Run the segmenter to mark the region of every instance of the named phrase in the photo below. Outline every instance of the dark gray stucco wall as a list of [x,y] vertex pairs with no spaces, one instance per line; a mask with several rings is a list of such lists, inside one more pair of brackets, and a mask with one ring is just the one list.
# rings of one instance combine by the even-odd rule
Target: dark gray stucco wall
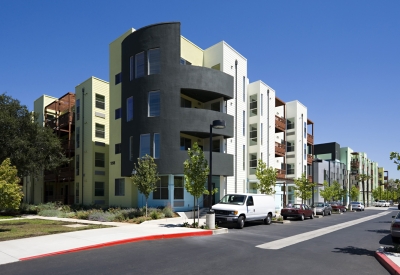
[[[233,137],[233,116],[211,110],[180,108],[180,97],[181,89],[196,89],[198,93],[205,91],[213,93],[216,97],[233,98],[233,78],[226,74],[209,68],[180,65],[180,23],[164,23],[149,26],[138,30],[129,35],[122,43],[122,92],[121,96],[122,118],[121,124],[122,128],[121,140],[122,144],[121,164],[121,175],[130,176],[134,163],[139,156],[140,135],[150,133],[151,139],[151,153],[153,149],[153,133],[160,133],[160,159],[155,160],[160,174],[174,174],[183,173],[183,162],[187,157],[187,151],[180,151],[180,132],[190,132],[209,133],[209,124],[216,119],[222,119],[226,121],[226,128],[222,130],[214,130],[212,133],[226,137]],[[130,80],[130,57],[153,48],[160,48],[160,73]],[[233,175],[233,156],[220,153],[213,153],[213,175]],[[160,117],[148,117],[148,92],[160,90]],[[134,113],[132,121],[126,122],[126,99],[133,96]],[[133,139],[133,153],[135,161],[129,161],[129,139],[132,135]],[[145,62],[145,71],[147,71],[147,62]]]
[[314,146],[314,153],[315,155],[331,153],[332,155],[332,160],[340,160],[340,144],[339,144],[335,142],[330,142],[332,143],[316,144]]

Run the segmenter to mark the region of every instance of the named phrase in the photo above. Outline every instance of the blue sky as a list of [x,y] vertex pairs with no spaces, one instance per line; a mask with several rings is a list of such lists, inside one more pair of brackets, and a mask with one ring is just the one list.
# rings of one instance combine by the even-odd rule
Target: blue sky
[[34,100],[43,94],[61,96],[92,75],[108,81],[108,44],[131,27],[136,29],[156,22],[181,21],[181,34],[204,49],[222,40],[224,40],[248,59],[248,76],[251,82],[260,79],[275,89],[278,97],[285,101],[298,100],[308,107],[308,117],[314,121],[315,143],[337,142],[342,146],[350,146],[354,151],[366,152],[371,159],[388,170],[391,178],[400,178],[400,173],[389,159],[390,151],[400,151],[399,140],[400,132],[397,121],[400,94],[400,1],[247,1],[117,1],[23,1],[2,1],[0,11],[0,34],[1,40],[0,63],[0,93],[6,92],[32,109]]

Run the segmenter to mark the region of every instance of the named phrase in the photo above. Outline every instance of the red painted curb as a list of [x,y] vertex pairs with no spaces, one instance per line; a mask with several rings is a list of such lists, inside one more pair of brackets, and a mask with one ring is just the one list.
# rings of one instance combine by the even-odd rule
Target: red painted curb
[[87,246],[55,252],[37,255],[28,257],[21,258],[18,260],[22,261],[40,258],[44,257],[64,254],[82,251],[93,249],[122,244],[134,242],[145,241],[164,239],[181,238],[187,237],[206,236],[213,235],[213,230],[201,230],[203,231],[196,232],[174,233],[168,234],[152,235],[132,238],[115,241],[108,242],[94,245]]
[[375,254],[375,258],[393,275],[400,275],[400,267],[398,266],[383,253],[378,251],[376,251]]

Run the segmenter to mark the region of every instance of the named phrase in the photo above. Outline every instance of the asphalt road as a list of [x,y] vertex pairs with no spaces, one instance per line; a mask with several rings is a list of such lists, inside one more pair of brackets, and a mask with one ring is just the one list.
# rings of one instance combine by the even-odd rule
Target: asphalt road
[[[391,241],[389,227],[392,215],[397,212],[393,210],[384,215],[313,238],[314,230],[330,230],[330,226],[339,225],[378,214],[384,211],[367,210],[363,212],[334,215],[320,219],[300,221],[293,221],[289,224],[281,225],[276,224],[266,225],[259,223],[246,224],[244,229],[230,229],[228,234],[192,238],[161,240],[133,243],[67,254],[8,264],[0,267],[0,275],[17,274],[166,274],[257,274],[301,274],[314,275],[371,274],[378,275],[389,274],[374,257],[375,250],[382,245],[392,245]],[[278,249],[262,249],[255,246],[312,231],[310,239]]]

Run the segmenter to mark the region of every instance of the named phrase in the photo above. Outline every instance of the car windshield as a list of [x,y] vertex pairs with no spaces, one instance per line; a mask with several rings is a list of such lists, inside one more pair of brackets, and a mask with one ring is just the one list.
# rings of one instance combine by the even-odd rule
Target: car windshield
[[361,204],[358,202],[353,202],[350,204]]
[[228,204],[243,205],[245,201],[247,196],[243,195],[237,195],[235,194],[229,195],[230,194],[226,195],[221,199],[219,203],[224,204]]
[[287,204],[286,208],[293,208],[300,209],[301,207],[301,205],[299,204],[294,204],[288,203],[290,204]]
[[379,200],[379,202],[387,202],[384,200]]
[[324,207],[324,203],[317,203],[316,202],[315,207]]

